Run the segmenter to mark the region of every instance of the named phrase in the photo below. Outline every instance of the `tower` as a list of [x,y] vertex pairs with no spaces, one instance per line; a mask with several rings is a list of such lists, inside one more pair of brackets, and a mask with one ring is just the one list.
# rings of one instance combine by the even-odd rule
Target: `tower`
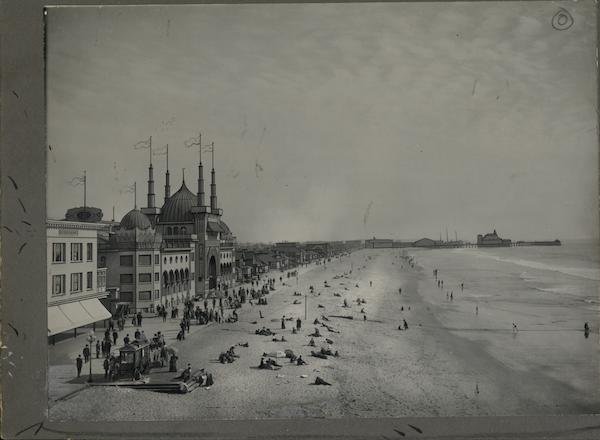
[[165,202],[170,196],[170,175],[169,171],[168,154],[168,143],[166,146],[166,163],[165,184],[165,198],[164,196]]
[[155,206],[154,180],[153,176],[152,153],[152,149],[151,138],[150,136],[150,143],[149,147],[150,155],[149,171],[148,184],[147,203],[147,207],[141,209],[142,213],[146,215],[151,222],[152,226],[156,224],[160,211],[160,209]]

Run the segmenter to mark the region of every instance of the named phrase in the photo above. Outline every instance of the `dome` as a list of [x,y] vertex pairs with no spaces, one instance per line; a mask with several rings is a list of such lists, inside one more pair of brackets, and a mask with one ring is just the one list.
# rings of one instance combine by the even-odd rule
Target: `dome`
[[227,234],[231,234],[231,231],[227,224],[224,221],[220,220],[219,219],[219,224],[222,226],[225,231],[223,231]]
[[150,228],[151,228],[151,223],[147,216],[137,209],[133,209],[126,214],[122,219],[120,223],[121,229],[130,230],[136,228],[144,230]]
[[193,216],[190,209],[197,204],[196,195],[191,192],[183,182],[181,187],[179,190],[166,200],[161,210],[159,222],[164,223],[178,223],[193,222]]

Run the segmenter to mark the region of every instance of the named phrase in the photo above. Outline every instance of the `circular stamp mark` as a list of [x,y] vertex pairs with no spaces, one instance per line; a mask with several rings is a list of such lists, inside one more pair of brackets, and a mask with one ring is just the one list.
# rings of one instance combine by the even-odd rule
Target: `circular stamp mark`
[[570,13],[564,8],[559,8],[559,9],[552,18],[551,23],[554,29],[559,30],[566,30],[570,28],[573,24],[574,20]]

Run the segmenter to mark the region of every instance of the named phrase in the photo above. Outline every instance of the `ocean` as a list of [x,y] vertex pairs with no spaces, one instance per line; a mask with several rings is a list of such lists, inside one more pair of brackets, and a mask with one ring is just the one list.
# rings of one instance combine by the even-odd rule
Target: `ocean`
[[[455,335],[481,345],[486,351],[509,368],[545,375],[572,388],[574,393],[581,393],[582,408],[597,407],[600,380],[599,331],[600,244],[596,242],[572,241],[559,246],[536,246],[503,248],[425,249],[407,249],[406,254],[413,255],[421,271],[419,292],[435,313],[440,323]],[[443,289],[438,287],[433,278],[433,269],[439,269],[438,279],[444,280]],[[589,323],[592,332],[586,337],[583,330],[585,321]],[[518,330],[513,332],[513,322]],[[452,293],[453,301],[447,297]]]

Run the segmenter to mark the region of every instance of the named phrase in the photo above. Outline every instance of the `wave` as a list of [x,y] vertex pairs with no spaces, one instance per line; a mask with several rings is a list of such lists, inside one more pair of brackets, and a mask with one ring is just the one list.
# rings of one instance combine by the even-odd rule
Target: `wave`
[[483,252],[477,251],[471,251],[470,253],[478,257],[493,259],[499,261],[518,265],[535,269],[559,272],[564,274],[597,281],[600,281],[600,270],[592,268],[579,268],[567,267],[552,265],[534,261],[515,258],[506,258]]

